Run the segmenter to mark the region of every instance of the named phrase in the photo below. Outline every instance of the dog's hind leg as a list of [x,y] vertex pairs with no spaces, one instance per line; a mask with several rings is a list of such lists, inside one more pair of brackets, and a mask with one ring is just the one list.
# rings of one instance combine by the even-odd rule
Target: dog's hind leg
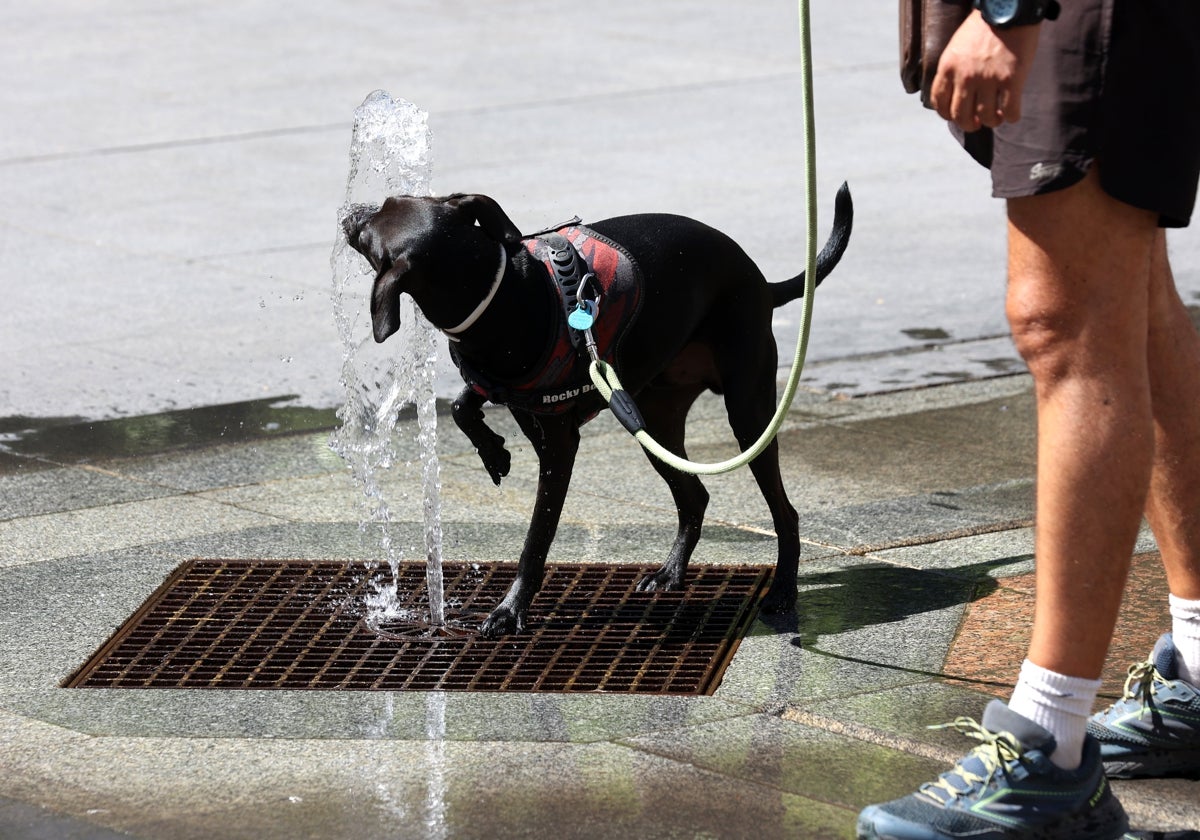
[[542,584],[546,558],[556,532],[569,484],[580,440],[578,420],[572,415],[539,415],[513,410],[512,414],[534,447],[539,463],[539,474],[534,509],[524,546],[519,561],[516,577],[502,601],[481,624],[481,634],[487,637],[496,637],[522,631],[525,625],[529,605]]
[[[700,536],[704,516],[709,500],[709,494],[697,476],[680,472],[650,454],[650,462],[669,487],[678,513],[678,531],[666,561],[655,573],[642,579],[637,586],[640,591],[675,590],[683,587],[688,563]],[[647,431],[660,443],[682,457],[686,457],[685,442],[685,423],[688,410],[705,387],[701,386],[682,387],[648,387],[638,394],[638,403]]]
[[[771,586],[762,602],[762,609],[768,613],[788,613],[795,605],[797,597],[797,586],[800,549],[799,528],[799,516],[785,494],[779,464],[778,442],[773,441],[767,449],[749,465],[769,507],[778,541],[777,562]],[[757,436],[752,436],[741,444],[747,447]]]
[[[777,562],[771,586],[762,603],[762,609],[769,613],[786,613],[794,607],[797,596],[797,584],[800,549],[799,517],[786,495],[779,464],[779,444],[777,438],[750,464],[750,468],[769,508],[778,542]],[[725,403],[731,427],[740,446],[745,450],[755,442],[769,423],[774,412],[776,395],[774,339],[770,338],[757,366],[743,356],[736,373],[722,377],[725,384]]]

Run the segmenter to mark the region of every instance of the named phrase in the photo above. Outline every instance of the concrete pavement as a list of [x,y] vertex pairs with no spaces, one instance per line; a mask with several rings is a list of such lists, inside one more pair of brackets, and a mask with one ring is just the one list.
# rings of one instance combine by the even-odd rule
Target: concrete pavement
[[[893,11],[862,0],[814,3],[821,196],[849,179],[858,205],[854,238],[843,265],[820,292],[806,384],[781,438],[786,479],[806,544],[796,625],[754,627],[713,697],[657,698],[399,693],[66,690],[58,686],[186,557],[368,558],[380,554],[374,535],[361,531],[362,495],[328,445],[342,357],[331,316],[329,254],[344,189],[352,109],[379,87],[426,108],[434,134],[434,190],[489,192],[528,230],[569,217],[657,210],[689,213],[734,235],[772,278],[791,275],[801,260],[798,74],[793,3],[614,2],[582,10],[531,0],[478,3],[97,3],[52,0],[8,12],[0,43],[3,196],[0,200],[0,355],[0,831],[0,838],[377,837],[847,837],[862,804],[908,792],[971,746],[923,726],[979,713],[1019,661],[1031,562],[1033,424],[1029,388],[1004,334],[1001,207],[987,196],[986,178],[897,84]],[[605,416],[589,425],[553,561],[654,562],[668,546],[675,516],[665,489],[625,433]],[[495,490],[458,434],[441,435],[448,558],[493,563],[516,557],[532,501],[533,455],[498,413],[515,455],[514,475]],[[770,520],[747,474],[708,480],[713,500],[696,563],[771,562]],[[1139,828],[1167,831],[1200,827],[1196,781],[1122,782],[1118,791]],[[1166,622],[1164,589],[1151,558],[1141,563],[1122,631],[1140,657]],[[695,457],[715,457],[730,450],[718,402],[703,400],[688,433]],[[1172,239],[1180,287],[1189,304],[1200,297],[1200,238],[1186,230]],[[411,470],[388,477],[402,534],[415,534],[419,505]],[[794,340],[794,315],[785,309],[775,323],[784,354]],[[1123,647],[1110,664],[1109,693],[1130,656]]]
[[[97,4],[74,0],[47,0],[34,7],[9,9],[0,39],[0,122],[8,128],[0,137],[0,275],[6,302],[0,310],[0,415],[99,419],[293,395],[305,406],[336,406],[341,353],[331,314],[329,255],[344,194],[353,109],[377,87],[413,102],[431,114],[435,192],[487,192],[529,231],[578,214],[586,220],[627,212],[662,211],[689,214],[734,236],[772,279],[792,276],[802,263],[801,144],[796,4],[787,0],[761,0],[721,6],[691,0],[645,3],[622,0],[570,11],[550,0],[503,0],[484,12],[457,2],[297,2],[230,0],[204,6],[136,0]],[[898,84],[894,11],[865,0],[812,2],[822,232],[827,228],[835,186],[849,180],[857,201],[856,237],[836,278],[823,289],[808,375],[811,384],[856,394],[991,374],[1018,364],[1004,336],[1002,206],[988,196],[987,177]],[[1178,280],[1188,301],[1200,294],[1200,237],[1187,230],[1174,237]],[[776,318],[781,347],[793,345],[798,311],[794,304]]]
[[[328,446],[328,432],[274,433],[230,443],[198,424],[155,450],[117,427],[178,424],[182,415],[110,421],[98,445],[95,423],[64,429],[5,458],[0,481],[0,729],[0,836],[106,838],[561,837],[848,837],[861,805],[904,793],[936,774],[971,744],[924,726],[979,714],[990,694],[1002,693],[1021,658],[1031,556],[1033,426],[1028,378],[1014,377],[848,400],[827,394],[802,394],[781,434],[784,470],[805,538],[798,614],[784,625],[755,624],[712,697],[639,697],[537,694],[67,689],[58,687],[183,560],[192,557],[378,559],[377,534],[358,528],[364,495]],[[669,547],[674,517],[669,495],[631,439],[605,414],[588,427],[552,562],[653,562]],[[537,466],[512,423],[497,411],[493,420],[512,445],[515,469],[500,489],[492,487],[466,442],[449,428],[440,439],[446,559],[488,563],[511,561],[521,547]],[[696,563],[773,563],[769,514],[744,470],[707,481],[713,499]],[[1168,780],[1117,785],[1138,829],[1181,830],[1200,826],[1200,781]],[[1105,693],[1119,692],[1129,650],[1140,659],[1166,622],[1165,584],[1151,563],[1135,585],[1121,635],[1134,643],[1114,656]],[[418,468],[396,467],[385,480],[402,543],[420,546]],[[713,460],[732,451],[718,399],[699,404],[690,431],[694,456]],[[411,441],[413,422],[404,423],[399,438]]]

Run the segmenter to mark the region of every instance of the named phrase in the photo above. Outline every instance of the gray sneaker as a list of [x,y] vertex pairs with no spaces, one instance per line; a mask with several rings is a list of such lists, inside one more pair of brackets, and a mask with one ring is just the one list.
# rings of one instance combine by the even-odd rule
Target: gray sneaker
[[960,719],[950,726],[982,743],[937,780],[925,784],[914,794],[886,803],[869,806],[859,814],[858,840],[1033,840],[1068,838],[1072,840],[1119,840],[1129,828],[1125,813],[1111,791],[1101,765],[1098,746],[1091,738],[1085,739],[1082,764],[1077,770],[1061,770],[1048,759],[1056,744],[1050,732],[1010,710],[1002,701],[995,700],[986,707],[982,725],[970,719]]
[[1088,733],[1100,743],[1102,760],[1107,774],[1115,778],[1200,774],[1200,688],[1178,678],[1175,662],[1176,653],[1171,635],[1167,633],[1158,640],[1148,660],[1130,667],[1122,699],[1089,719]]

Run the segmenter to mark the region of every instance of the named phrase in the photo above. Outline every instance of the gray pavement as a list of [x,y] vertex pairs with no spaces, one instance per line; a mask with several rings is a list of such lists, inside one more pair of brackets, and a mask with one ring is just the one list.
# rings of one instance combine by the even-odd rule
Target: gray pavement
[[[8,12],[0,40],[0,162],[6,186],[0,199],[0,356],[0,838],[602,837],[845,837],[863,803],[906,793],[967,746],[924,725],[981,713],[983,688],[945,681],[946,655],[971,604],[990,582],[1031,568],[1032,428],[1029,387],[1004,333],[1001,205],[986,196],[987,180],[896,82],[894,10],[860,0],[813,2],[821,196],[848,179],[858,204],[854,240],[841,268],[820,291],[806,383],[781,438],[788,492],[801,513],[806,550],[796,627],[755,626],[712,698],[637,698],[513,695],[68,690],[57,687],[186,557],[376,558],[380,549],[360,528],[362,495],[327,445],[342,358],[331,314],[329,253],[344,192],[352,110],[378,87],[427,109],[434,135],[434,190],[491,193],[523,228],[653,209],[695,215],[735,236],[771,278],[791,275],[803,258],[796,14],[793,3],[612,2],[573,10],[551,2],[102,4],[51,0]],[[667,549],[674,513],[665,489],[625,434],[605,416],[589,426],[553,560],[648,562]],[[503,563],[519,551],[536,477],[531,454],[508,423],[516,466],[501,490],[492,488],[463,439],[448,431],[441,439],[448,558]],[[709,480],[713,501],[696,563],[770,561],[770,520],[746,474]],[[1122,783],[1118,791],[1140,829],[1200,827],[1198,782]],[[729,452],[717,402],[702,401],[689,432],[695,457]],[[1186,230],[1171,241],[1184,300],[1200,300],[1200,238]],[[399,468],[388,478],[402,531],[419,521],[413,473]],[[796,313],[785,309],[775,323],[783,349],[794,341]]]
[[[320,430],[122,455],[61,445],[66,435],[6,459],[0,487],[0,837],[158,838],[527,837],[849,837],[860,806],[905,793],[935,775],[971,744],[924,726],[980,714],[992,682],[950,681],[957,663],[948,654],[973,604],[1002,581],[1030,571],[1033,452],[1032,400],[1027,376],[853,399],[806,392],[793,408],[781,436],[784,470],[805,538],[798,613],[790,624],[753,626],[712,697],[637,697],[555,694],[64,689],[59,686],[183,560],[193,557],[377,559],[376,533],[359,529],[363,495]],[[552,561],[654,563],[669,547],[674,515],[667,489],[616,422],[604,414],[588,427]],[[446,431],[439,440],[446,560],[509,562],[519,551],[536,481],[536,463],[509,418],[497,412],[492,419],[513,446],[514,474],[494,489],[462,436]],[[713,497],[696,563],[770,563],[775,555],[768,512],[744,471],[707,481]],[[1119,792],[1139,829],[1180,830],[1200,826],[1200,781],[1173,780],[1119,784]],[[385,479],[401,544],[420,544],[419,469],[397,466]],[[718,399],[705,398],[694,412],[691,449],[699,459],[725,458],[733,448]],[[415,456],[413,422],[404,422],[398,435],[404,457]],[[1135,618],[1136,630],[1165,622],[1164,609]]]
[[[720,227],[739,241],[773,279],[792,275],[803,260],[797,7],[786,0],[726,3],[614,1],[582,9],[543,0],[507,0],[479,9],[451,2],[223,2],[204,5],[48,0],[8,11],[0,40],[0,121],[8,128],[0,138],[0,268],[6,304],[0,308],[0,416],[107,418],[295,394],[305,406],[336,406],[341,352],[331,318],[329,254],[345,189],[352,112],[368,93],[380,87],[427,110],[433,132],[434,191],[487,192],[525,229],[537,229],[577,213],[586,219],[640,211],[680,212]],[[810,384],[857,393],[988,375],[1017,363],[1004,337],[1001,205],[988,197],[987,175],[956,148],[941,125],[898,86],[894,13],[866,0],[815,0],[813,18],[822,232],[838,182],[849,180],[859,206],[854,243],[837,275],[822,291],[811,349]],[[1189,302],[1200,296],[1200,238],[1186,230],[1174,238],[1180,286]],[[798,314],[793,306],[777,318],[781,347],[792,346]]]

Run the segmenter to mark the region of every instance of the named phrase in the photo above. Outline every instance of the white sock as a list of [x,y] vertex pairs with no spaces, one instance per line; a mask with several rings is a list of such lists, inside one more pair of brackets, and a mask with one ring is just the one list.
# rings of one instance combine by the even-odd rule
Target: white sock
[[1186,600],[1169,594],[1169,604],[1172,617],[1172,635],[1177,654],[1176,663],[1179,678],[1193,685],[1200,686],[1200,600]]
[[1050,758],[1053,763],[1065,769],[1074,769],[1081,763],[1082,749],[1087,724],[1101,681],[1066,676],[1040,667],[1026,659],[1023,663],[1018,681],[1008,705],[1011,710],[1040,725],[1054,735],[1057,745]]

